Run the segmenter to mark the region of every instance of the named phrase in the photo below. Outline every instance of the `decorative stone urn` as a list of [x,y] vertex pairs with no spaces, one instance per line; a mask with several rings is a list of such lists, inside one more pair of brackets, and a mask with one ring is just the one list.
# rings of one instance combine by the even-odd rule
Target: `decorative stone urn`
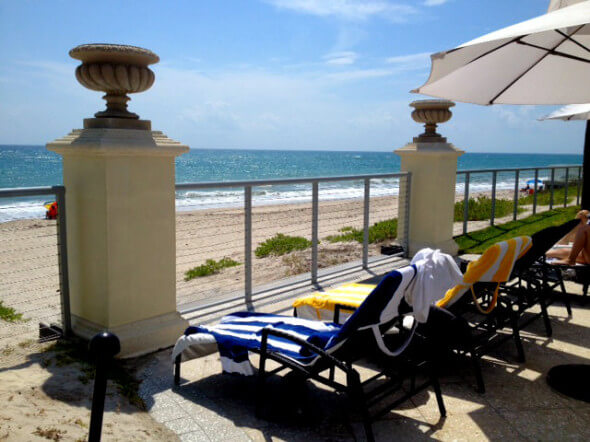
[[446,142],[446,139],[436,132],[437,125],[448,121],[452,118],[452,113],[448,108],[455,106],[454,102],[447,100],[430,99],[428,100],[420,100],[409,103],[414,109],[411,115],[414,121],[425,124],[425,132],[418,137],[414,138],[414,142]]
[[149,121],[140,121],[138,115],[127,110],[127,103],[130,99],[126,94],[144,92],[154,84],[155,75],[147,66],[159,62],[159,57],[151,51],[143,48],[125,45],[107,44],[84,44],[74,48],[68,53],[72,57],[83,62],[76,70],[76,78],[86,88],[97,91],[102,91],[106,93],[103,97],[106,101],[106,110],[99,112],[95,114],[96,119],[86,119],[84,128],[102,128],[109,127],[141,129],[149,129]]

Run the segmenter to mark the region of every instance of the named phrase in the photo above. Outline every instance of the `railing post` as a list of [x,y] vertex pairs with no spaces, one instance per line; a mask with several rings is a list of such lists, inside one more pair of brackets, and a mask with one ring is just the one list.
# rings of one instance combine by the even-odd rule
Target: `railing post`
[[537,200],[538,180],[538,170],[539,169],[535,168],[534,181],[534,185],[533,204],[533,215],[537,214],[536,213]]
[[567,167],[566,170],[565,178],[564,195],[564,208],[567,207],[568,194],[569,180],[569,167]]
[[370,194],[370,179],[364,179],[364,203],[363,226],[363,241],[362,262],[363,268],[366,269],[368,268],[368,255],[369,233],[369,216]]
[[464,188],[464,211],[463,218],[464,216],[463,223],[463,234],[465,235],[467,232],[467,226],[469,214],[469,205],[468,207],[469,199],[469,191],[470,173],[466,171],[465,175]]
[[519,180],[520,170],[516,169],[515,173],[515,177],[514,198],[513,218],[514,222],[517,218],[518,209],[519,195]]
[[495,215],[496,209],[496,193],[497,175],[497,171],[493,170],[492,181],[492,201],[491,212],[490,225],[493,226],[494,224]]
[[[412,176],[411,172],[407,172],[406,179],[405,209],[404,232],[404,245],[403,243],[404,251],[404,257],[408,257],[410,254],[409,248],[410,242],[409,238],[410,230],[410,211],[411,189]],[[399,226],[399,219],[398,224]]]
[[245,234],[244,247],[245,257],[244,261],[245,267],[245,301],[248,311],[253,310],[252,301],[252,186],[245,186],[244,189],[245,202],[244,200],[245,218]]
[[56,200],[58,208],[57,223],[58,245],[58,260],[60,284],[60,295],[62,319],[63,335],[67,336],[71,335],[71,317],[70,304],[69,281],[68,264],[67,241],[66,214],[65,187],[61,186],[55,186]]
[[581,182],[581,178],[582,168],[580,167],[578,167],[578,171],[577,188],[576,205],[580,206],[580,198]]
[[311,267],[311,281],[312,285],[318,285],[318,228],[319,206],[319,181],[313,181],[312,186],[312,244]]
[[552,168],[551,171],[551,182],[550,201],[550,210],[554,209],[553,208],[554,202],[554,188],[555,172],[555,168]]
[[90,421],[88,442],[100,442],[104,409],[106,390],[108,368],[111,363],[113,357],[120,352],[120,342],[117,336],[108,332],[103,332],[94,336],[91,340],[89,346],[89,350],[96,362],[96,369]]

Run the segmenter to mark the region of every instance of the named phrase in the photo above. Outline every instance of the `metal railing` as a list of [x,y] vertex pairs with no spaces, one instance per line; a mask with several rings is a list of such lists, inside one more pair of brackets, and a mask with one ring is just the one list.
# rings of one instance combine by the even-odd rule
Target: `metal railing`
[[[368,175],[245,181],[189,183],[176,185],[177,193],[187,193],[203,195],[207,192],[232,190],[234,194],[242,194],[243,201],[232,208],[222,207],[213,210],[221,216],[231,217],[232,221],[227,223],[227,228],[242,234],[243,248],[239,256],[243,258],[243,272],[241,276],[233,274],[235,280],[239,280],[243,285],[242,289],[234,290],[233,297],[225,296],[213,302],[209,299],[197,303],[193,311],[214,307],[233,301],[244,300],[247,307],[251,308],[254,295],[259,294],[254,287],[253,272],[256,267],[253,252],[264,236],[269,237],[272,233],[263,229],[255,230],[258,218],[265,217],[252,208],[274,210],[276,225],[272,226],[274,233],[286,228],[292,229],[289,233],[310,238],[309,263],[297,275],[303,275],[308,284],[317,286],[320,279],[329,273],[319,271],[321,233],[324,220],[321,213],[321,205],[338,201],[351,201],[354,196],[341,195],[338,199],[321,199],[323,186],[329,186],[340,182],[354,182],[357,188],[357,203],[362,205],[362,241],[361,258],[355,266],[366,269],[377,261],[378,257],[371,257],[369,233],[371,222],[395,218],[395,213],[375,213],[375,209],[380,207],[379,197],[383,192],[383,185],[380,194],[373,196],[371,192],[373,180],[391,181],[391,192],[398,182],[399,194],[393,198],[402,198],[402,204],[409,205],[410,179],[410,173],[393,173]],[[193,249],[184,250],[188,236],[209,235],[216,234],[220,237],[219,241],[213,241],[213,245],[218,248],[228,247],[223,240],[223,233],[215,233],[214,227],[206,223],[201,231],[188,218],[177,220],[177,242],[182,250],[177,251],[177,256],[183,266],[188,264],[184,261],[198,256],[201,263],[204,259],[195,245]],[[300,198],[292,204],[289,199],[263,200],[255,198],[262,193],[273,193],[273,189],[280,188],[284,190],[286,186],[306,187],[305,196]],[[291,211],[298,210],[309,212],[310,222],[303,226],[294,224],[287,211],[285,216],[277,216],[284,204],[277,204],[277,201],[292,206]],[[347,217],[354,208],[350,205],[332,213],[334,223],[346,223]],[[398,232],[398,237],[403,238],[402,246],[406,251],[409,225],[408,219],[397,224],[406,231]],[[180,297],[179,303],[195,306],[194,296]],[[193,291],[207,292],[207,281],[202,282]],[[403,206],[401,216],[409,217],[409,209]],[[281,279],[273,275],[272,280],[276,282]],[[235,293],[243,290],[243,295],[235,296]],[[212,246],[204,246],[207,250],[212,252]],[[214,213],[210,223],[215,224]],[[298,278],[296,283],[301,283],[303,278]],[[182,282],[179,272],[178,283]],[[389,256],[402,256],[402,253]],[[397,203],[395,209],[396,213],[398,209]]]
[[[502,177],[506,186],[506,183],[513,180],[513,186],[511,190],[506,187],[500,189],[512,192],[512,201],[513,205],[512,220],[517,220],[519,211],[522,206],[520,199],[529,193],[523,194],[521,186],[528,181],[533,182],[530,189],[533,199],[532,204],[528,204],[533,215],[537,213],[539,207],[538,198],[541,191],[549,192],[549,204],[543,207],[549,210],[553,209],[555,204],[562,204],[555,201],[555,190],[563,187],[563,207],[567,207],[569,200],[568,194],[569,188],[573,183],[576,187],[576,205],[580,204],[582,176],[582,165],[560,165],[556,166],[549,166],[518,168],[484,169],[463,170],[457,172],[457,176],[463,176],[463,181],[457,180],[458,185],[463,184],[463,209],[462,234],[468,233],[470,189],[474,175],[480,175],[489,176],[488,181],[491,177],[491,190],[478,190],[477,195],[491,194],[491,209],[489,224],[493,226],[497,218],[496,214],[498,186],[498,177]],[[574,179],[570,173],[572,169],[574,170]],[[481,179],[478,184],[482,184]]]
[[[0,211],[4,222],[0,223],[0,239],[3,250],[2,260],[0,264],[0,300],[8,307],[23,315],[24,320],[39,321],[39,338],[54,338],[57,332],[67,336],[71,331],[66,223],[65,187],[61,186],[46,187],[0,189],[0,202],[9,199],[15,203],[1,206]],[[36,221],[44,215],[42,204],[30,202],[32,197],[55,197],[58,208],[56,221]],[[0,338],[8,337],[14,334],[25,333],[34,323],[19,321],[5,324]],[[5,214],[12,210],[22,210],[35,212],[33,216],[27,216],[27,220],[12,219]],[[60,312],[55,314],[55,306],[58,302]]]

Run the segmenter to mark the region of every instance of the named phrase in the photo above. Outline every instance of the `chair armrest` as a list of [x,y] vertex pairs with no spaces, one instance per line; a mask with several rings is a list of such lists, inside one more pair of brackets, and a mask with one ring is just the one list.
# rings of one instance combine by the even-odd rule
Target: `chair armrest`
[[337,359],[322,349],[315,345],[310,343],[307,341],[284,331],[270,328],[265,328],[262,330],[261,353],[268,354],[267,345],[268,336],[270,335],[289,340],[297,344],[326,359],[347,373],[349,373],[353,368]]

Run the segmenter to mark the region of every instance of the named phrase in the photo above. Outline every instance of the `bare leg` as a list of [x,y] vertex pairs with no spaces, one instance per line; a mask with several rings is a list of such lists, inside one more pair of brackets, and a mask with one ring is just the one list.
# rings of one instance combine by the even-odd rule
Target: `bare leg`
[[556,258],[562,260],[566,260],[569,256],[571,252],[572,248],[570,247],[562,247],[564,248],[560,248],[550,249],[546,254],[546,256],[550,258]]
[[[588,250],[588,230],[590,227],[586,226],[581,227],[583,228],[579,228],[576,234],[573,245],[567,258],[562,258],[557,262],[558,264],[575,265],[575,262],[586,263],[586,255],[588,255],[587,248]],[[580,254],[584,249],[584,253]],[[567,248],[562,250],[568,250]]]

